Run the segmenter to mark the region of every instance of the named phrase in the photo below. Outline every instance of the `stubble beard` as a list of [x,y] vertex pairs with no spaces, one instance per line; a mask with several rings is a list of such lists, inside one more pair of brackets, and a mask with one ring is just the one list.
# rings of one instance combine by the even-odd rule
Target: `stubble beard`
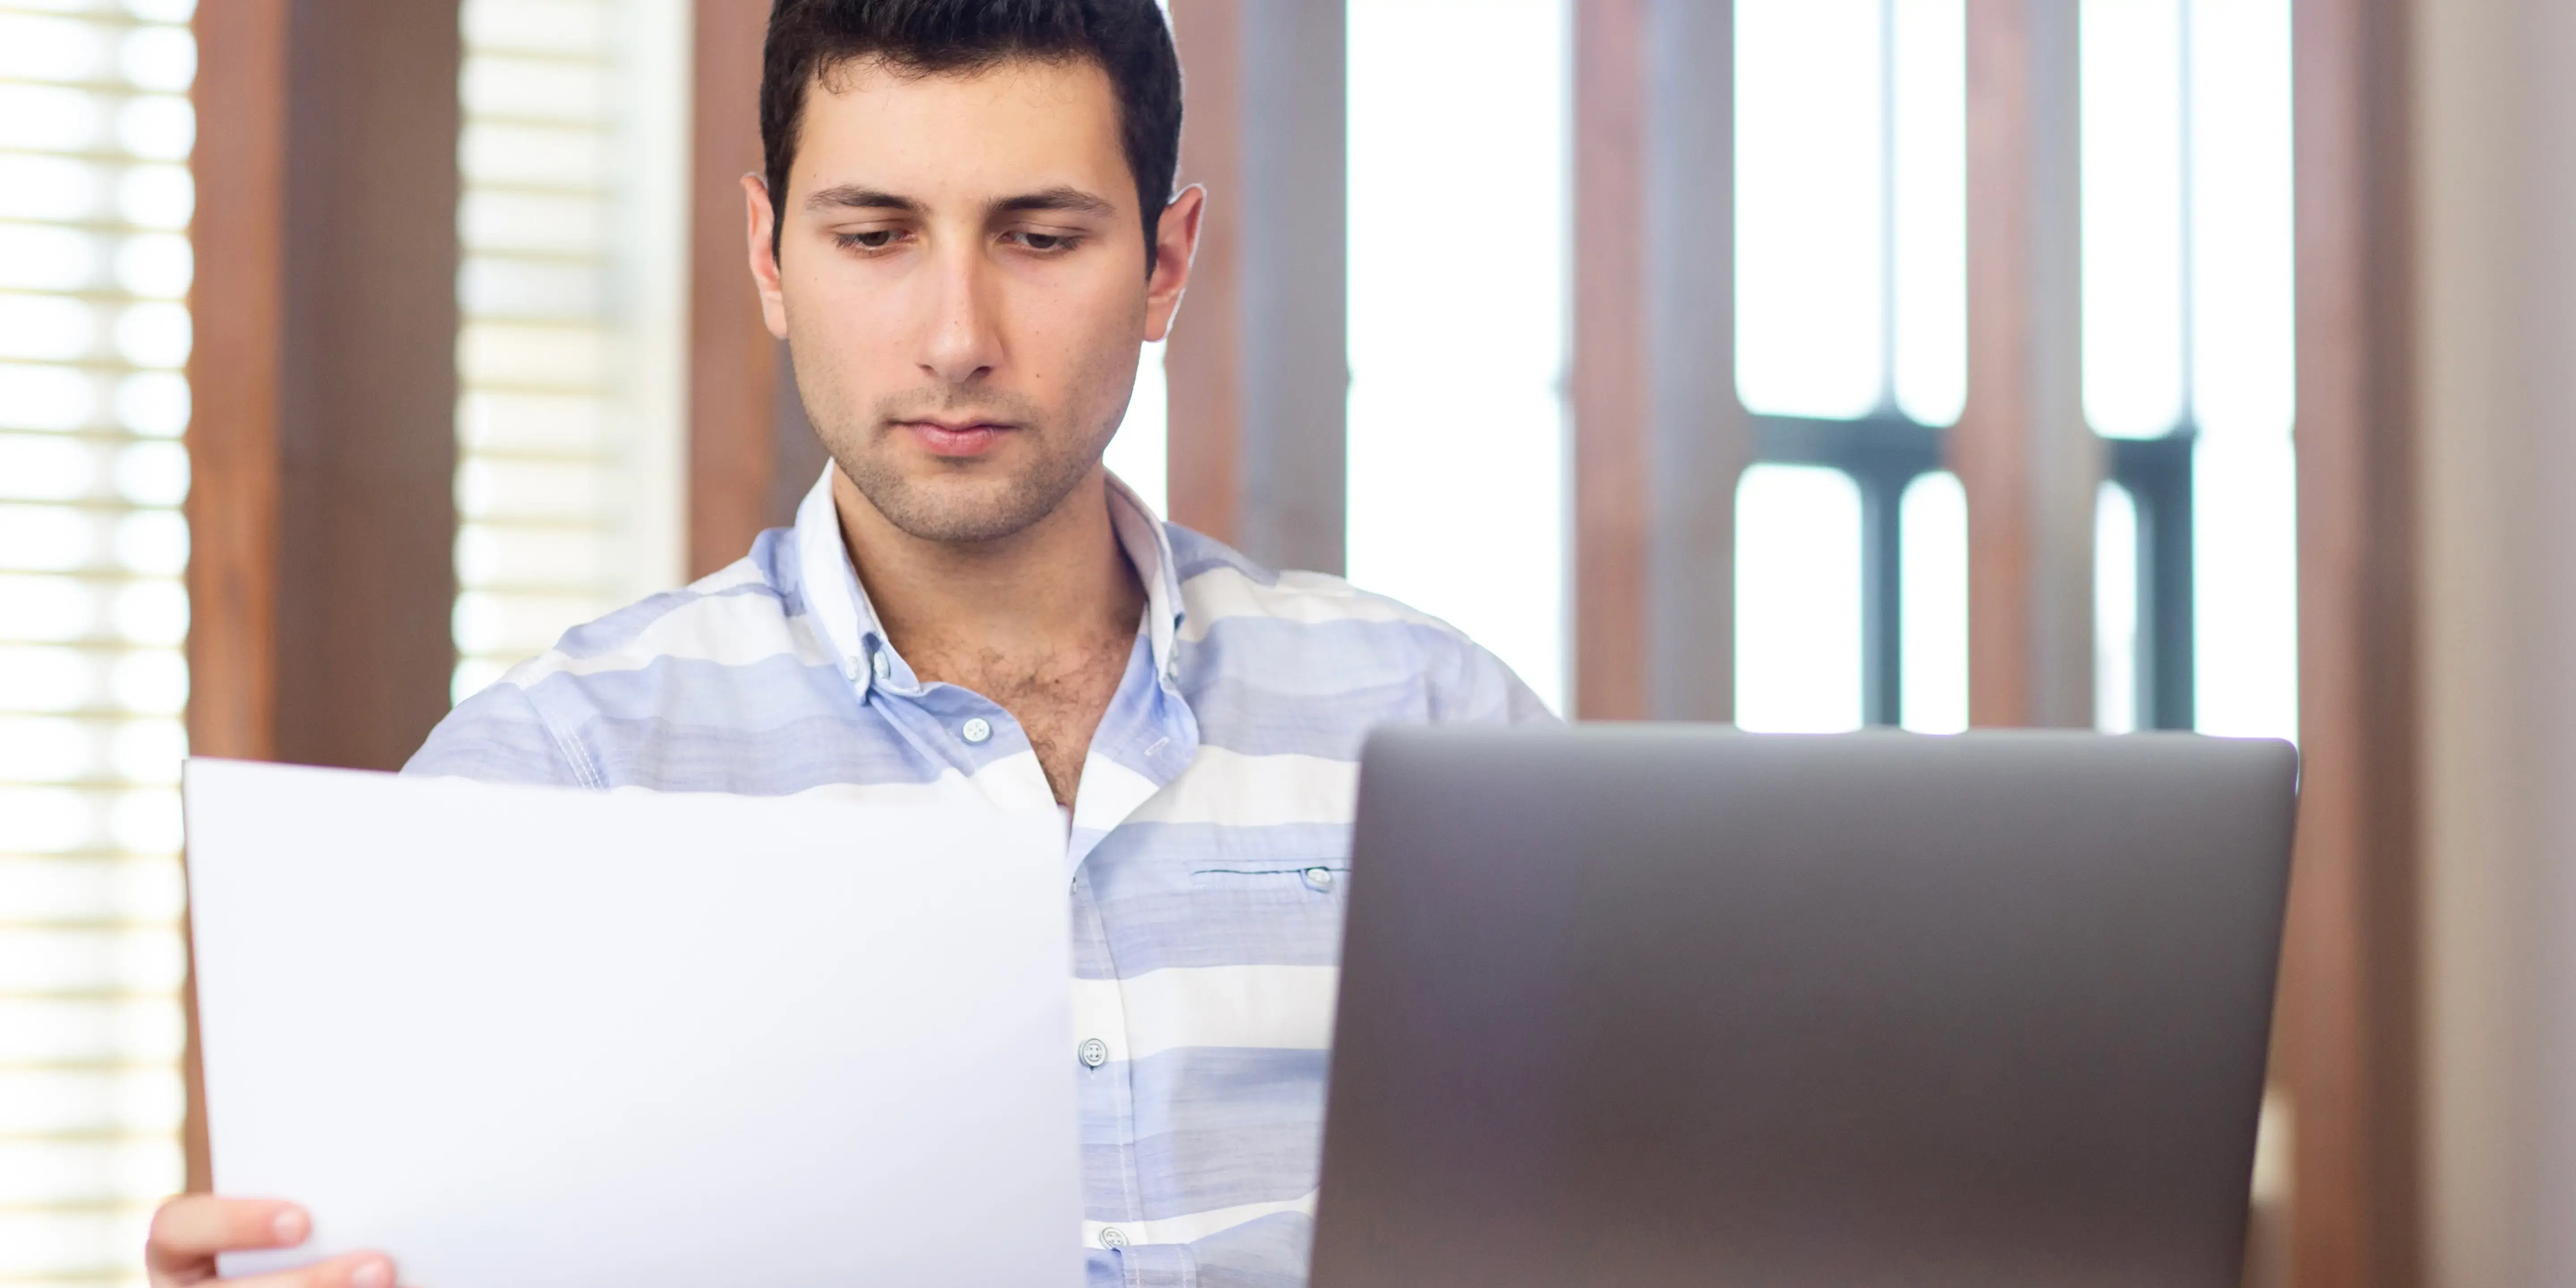
[[[862,408],[831,365],[800,363],[792,312],[789,357],[809,423],[840,470],[887,521],[910,537],[940,544],[973,545],[999,541],[1027,530],[1058,510],[1099,464],[1132,396],[1134,366],[1117,373],[1114,354],[1091,354],[1075,365],[1067,423],[1060,423],[1024,397],[1004,389],[936,388],[879,396]],[[962,409],[1015,426],[1002,432],[1018,440],[1009,465],[987,456],[939,462],[921,476],[908,477],[898,463],[910,455],[904,421]]]
[[[956,545],[988,544],[1026,531],[1057,510],[1097,464],[1107,436],[1071,434],[1042,420],[1033,406],[1004,395],[931,399],[910,395],[880,399],[856,425],[827,425],[808,402],[808,416],[837,465],[864,497],[895,528],[919,540]],[[991,458],[968,458],[938,465],[929,477],[909,477],[897,465],[904,420],[963,404],[1014,425],[1003,432],[1018,440],[1017,460],[1007,471]]]

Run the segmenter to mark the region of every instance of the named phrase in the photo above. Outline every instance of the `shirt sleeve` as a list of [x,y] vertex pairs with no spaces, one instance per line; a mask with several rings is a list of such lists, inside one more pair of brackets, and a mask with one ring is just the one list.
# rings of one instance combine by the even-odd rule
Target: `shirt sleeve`
[[1462,636],[1457,639],[1448,678],[1435,690],[1432,715],[1433,723],[1561,724],[1561,720],[1499,657]]
[[565,786],[597,786],[583,779],[522,687],[505,680],[480,691],[453,709],[436,727],[401,772],[412,775],[461,777],[486,781]]

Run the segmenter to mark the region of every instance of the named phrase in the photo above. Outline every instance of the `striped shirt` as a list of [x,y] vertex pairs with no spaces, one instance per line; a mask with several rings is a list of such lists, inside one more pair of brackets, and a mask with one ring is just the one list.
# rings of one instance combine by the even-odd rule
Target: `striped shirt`
[[[1369,729],[1390,722],[1522,721],[1552,717],[1505,665],[1446,624],[1326,575],[1269,571],[1210,538],[1164,522],[1113,479],[1112,526],[1146,593],[1147,609],[1124,675],[1088,749],[1067,831],[1073,992],[1088,1269],[1093,1285],[1298,1285],[1306,1272],[1359,752]],[[827,471],[788,528],[762,533],[747,558],[680,591],[655,596],[580,628],[456,708],[412,760],[406,772],[575,786],[770,795],[813,793],[867,800],[970,799],[1001,808],[1054,809],[1055,801],[1025,734],[1002,707],[961,686],[922,682],[887,641],[844,548]]]

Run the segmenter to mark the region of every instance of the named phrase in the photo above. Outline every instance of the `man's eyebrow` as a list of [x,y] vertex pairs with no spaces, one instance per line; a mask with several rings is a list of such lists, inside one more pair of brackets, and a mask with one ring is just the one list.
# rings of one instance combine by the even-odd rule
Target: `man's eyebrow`
[[838,209],[889,210],[918,213],[921,205],[913,199],[858,184],[842,184],[820,189],[810,195],[806,203],[809,209],[823,211]]
[[1044,211],[1060,211],[1103,217],[1113,216],[1117,213],[1114,205],[1103,198],[1067,185],[1060,185],[1035,192],[1002,199],[992,204],[990,211],[994,215]]

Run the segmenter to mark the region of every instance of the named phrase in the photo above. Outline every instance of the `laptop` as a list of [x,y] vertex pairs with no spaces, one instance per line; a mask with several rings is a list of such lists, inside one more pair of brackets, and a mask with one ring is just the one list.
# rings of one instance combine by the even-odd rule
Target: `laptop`
[[1364,755],[1314,1246],[1314,1288],[1384,1285],[2143,1285],[2226,1288],[2238,1284],[2295,806],[2296,752],[2281,741],[2049,733],[1748,735],[1711,727],[1635,725],[1523,731],[1398,729],[1376,735]]

